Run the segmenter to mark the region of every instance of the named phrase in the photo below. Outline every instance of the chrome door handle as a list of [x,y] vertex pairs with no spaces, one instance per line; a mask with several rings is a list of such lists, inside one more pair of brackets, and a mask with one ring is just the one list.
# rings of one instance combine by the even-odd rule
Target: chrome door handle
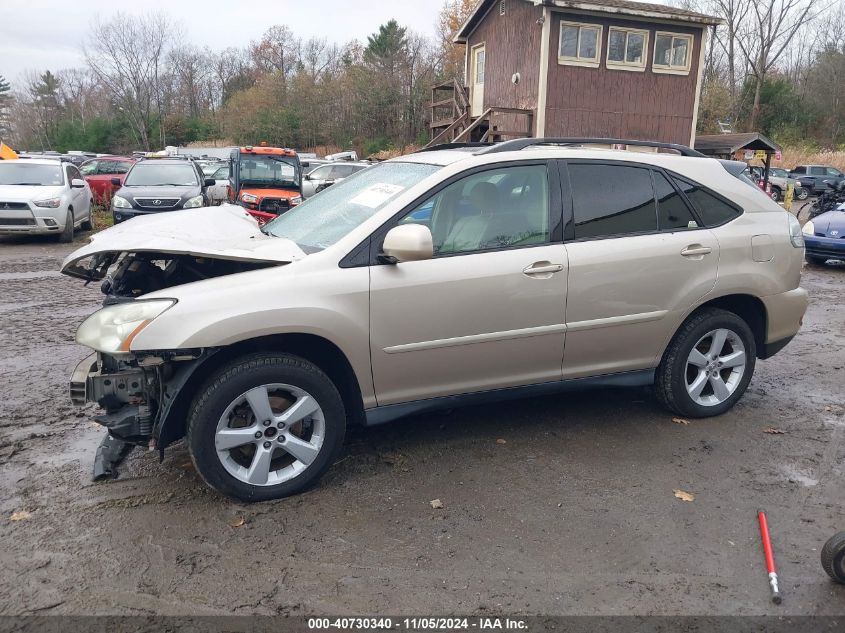
[[551,274],[563,270],[563,266],[559,264],[551,264],[543,262],[538,262],[523,269],[523,273],[527,275],[544,274]]
[[685,257],[690,257],[701,256],[706,255],[712,252],[712,248],[696,244],[689,246],[682,250],[680,254]]

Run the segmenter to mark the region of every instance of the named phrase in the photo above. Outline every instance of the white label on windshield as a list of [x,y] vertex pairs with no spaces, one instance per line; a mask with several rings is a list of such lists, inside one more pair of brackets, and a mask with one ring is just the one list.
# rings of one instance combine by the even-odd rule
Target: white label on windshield
[[371,208],[376,208],[393,196],[402,191],[405,187],[399,185],[383,183],[375,183],[350,200],[351,203]]

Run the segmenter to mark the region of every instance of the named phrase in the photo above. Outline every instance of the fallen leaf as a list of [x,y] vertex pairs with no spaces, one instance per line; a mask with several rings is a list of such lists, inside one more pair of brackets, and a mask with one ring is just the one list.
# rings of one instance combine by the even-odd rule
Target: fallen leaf
[[769,434],[786,434],[786,431],[779,429],[769,427],[763,430],[763,432]]
[[31,513],[27,511],[16,511],[12,513],[10,517],[10,521],[16,521],[27,520],[31,518]]
[[246,522],[244,516],[233,517],[229,522],[229,525],[234,528],[243,526]]
[[436,509],[440,509],[444,508],[444,506],[440,499],[435,499],[430,501],[430,504],[432,508]]
[[694,501],[695,497],[693,494],[679,489],[674,489],[673,491],[675,497],[683,501],[690,502]]
[[675,424],[688,425],[689,421],[685,419],[674,417],[676,418],[672,418],[672,422],[677,423]]
[[507,443],[505,439],[500,438],[496,440],[497,445],[498,444],[505,444]]

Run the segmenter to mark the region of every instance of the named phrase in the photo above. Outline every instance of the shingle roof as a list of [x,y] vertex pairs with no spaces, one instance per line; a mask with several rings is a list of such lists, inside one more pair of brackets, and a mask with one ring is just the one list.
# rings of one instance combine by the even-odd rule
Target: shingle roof
[[[723,20],[717,17],[669,6],[657,4],[638,2],[631,0],[527,0],[537,5],[541,4],[563,9],[574,9],[585,11],[643,17],[650,17],[662,20],[696,24],[702,26],[722,24]],[[497,0],[480,0],[453,40],[457,42],[465,42],[467,37],[476,27],[491,6]]]
[[645,12],[659,14],[681,19],[685,18],[700,22],[716,24],[722,22],[721,18],[679,8],[665,5],[631,1],[633,0],[556,0],[554,5],[564,7],[578,5],[588,5],[610,9],[617,8],[623,13],[630,12]]
[[695,149],[706,154],[732,154],[740,149],[779,151],[781,147],[762,134],[751,132],[749,133],[739,133],[708,135],[697,136],[695,140]]

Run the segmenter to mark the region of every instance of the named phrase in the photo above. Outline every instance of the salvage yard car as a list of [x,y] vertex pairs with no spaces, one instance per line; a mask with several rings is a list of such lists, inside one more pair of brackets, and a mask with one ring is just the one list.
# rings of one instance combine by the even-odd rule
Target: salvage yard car
[[79,168],[82,175],[91,188],[95,202],[108,204],[117,189],[122,186],[126,175],[137,159],[119,156],[105,156],[85,161]]
[[203,207],[208,204],[207,189],[216,185],[215,181],[205,177],[198,165],[189,158],[176,156],[142,157],[130,169],[122,181],[116,177],[112,179],[112,184],[119,188],[111,199],[111,210],[115,224],[138,216],[178,210]]
[[299,492],[323,475],[339,452],[348,422],[375,426],[407,415],[465,404],[599,385],[653,385],[657,399],[672,411],[687,417],[715,416],[731,408],[745,392],[758,359],[775,355],[798,332],[808,298],[799,284],[804,248],[798,219],[738,178],[745,164],[706,159],[687,147],[631,141],[610,142],[658,146],[660,154],[579,148],[570,140],[518,139],[486,147],[455,147],[411,154],[362,170],[261,227],[243,208],[231,205],[149,217],[104,231],[64,261],[63,272],[89,281],[102,279],[106,305],[79,325],[77,341],[97,352],[79,364],[70,382],[73,401],[99,403],[106,411],[96,419],[116,438],[161,450],[184,436],[198,472],[212,487],[243,500],[267,500]]
[[30,158],[0,161],[0,235],[23,234],[55,234],[61,242],[72,242],[76,227],[89,231],[92,225],[91,210],[93,203],[91,190],[75,165],[55,159]]
[[845,203],[836,209],[821,214],[806,222],[803,227],[806,250],[805,257],[807,262],[816,265],[824,265],[829,259],[845,260],[845,208]]

